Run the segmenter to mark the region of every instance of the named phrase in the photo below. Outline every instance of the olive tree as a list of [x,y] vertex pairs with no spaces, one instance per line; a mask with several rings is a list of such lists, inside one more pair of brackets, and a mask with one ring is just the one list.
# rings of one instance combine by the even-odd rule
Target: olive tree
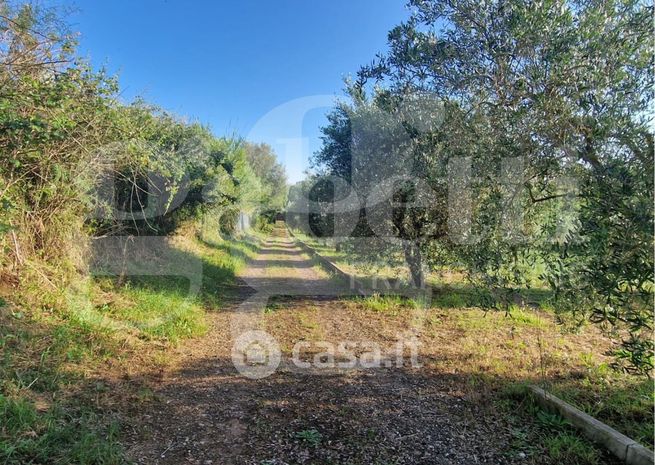
[[653,364],[652,324],[653,268],[653,136],[650,128],[653,82],[652,4],[639,1],[528,1],[413,0],[411,19],[389,32],[389,51],[361,70],[355,85],[362,90],[372,81],[394,96],[426,93],[443,99],[448,109],[444,123],[436,132],[419,137],[428,166],[433,159],[440,167],[464,165],[469,193],[471,219],[465,221],[464,233],[451,246],[467,264],[472,275],[489,291],[490,307],[500,298],[495,289],[515,291],[527,285],[526,269],[537,262],[544,267],[541,278],[554,289],[553,303],[561,310],[584,312],[597,322],[610,323],[623,334],[623,347],[617,352],[630,369],[649,371]]

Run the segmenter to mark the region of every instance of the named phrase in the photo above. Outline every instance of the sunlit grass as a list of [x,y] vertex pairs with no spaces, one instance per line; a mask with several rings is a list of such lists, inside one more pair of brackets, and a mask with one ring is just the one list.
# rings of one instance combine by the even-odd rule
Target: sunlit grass
[[[422,324],[416,327],[420,336],[422,353],[428,367],[445,372],[468,373],[477,393],[499,390],[503,399],[503,391],[525,384],[539,384],[551,392],[648,447],[652,447],[653,429],[653,385],[651,380],[618,372],[608,365],[611,360],[605,354],[612,344],[595,326],[582,326],[577,333],[569,331],[558,323],[552,312],[527,307],[511,306],[508,313],[501,311],[484,311],[478,308],[452,308],[433,305],[425,314]],[[360,311],[370,312],[382,333],[388,324],[399,328],[416,315],[414,302],[395,296],[374,295],[366,298],[349,299],[348,305]],[[601,460],[598,450],[570,428],[565,431],[544,431],[540,443],[546,446],[551,457],[564,463],[596,464]],[[523,402],[522,397],[507,404],[503,414],[514,415],[517,403]],[[534,421],[536,410],[527,413],[519,422]],[[530,440],[526,440],[519,450],[528,450]]]
[[556,395],[564,400],[573,403],[582,410],[596,418],[600,418],[631,438],[648,447],[652,447],[652,442],[655,435],[653,420],[653,407],[655,400],[652,380],[638,377],[623,376],[612,369],[605,363],[597,365],[589,365],[581,380],[563,380],[553,384],[550,390]]
[[[126,464],[118,438],[117,425],[95,414],[95,406],[68,397],[68,388],[82,381],[86,370],[92,370],[103,360],[119,360],[126,349],[138,350],[144,354],[152,352],[152,363],[165,363],[166,357],[157,357],[158,352],[185,339],[203,334],[206,328],[206,313],[219,310],[235,279],[235,275],[257,251],[257,246],[248,240],[205,243],[190,237],[177,237],[171,243],[171,250],[182,258],[181,264],[194,260],[202,266],[196,274],[190,274],[188,269],[175,268],[187,277],[156,275],[126,276],[122,281],[117,277],[101,277],[82,279],[57,295],[45,296],[44,302],[53,301],[52,306],[31,309],[0,302],[0,463],[14,465],[29,463]],[[40,399],[56,399],[36,408],[35,395]],[[156,339],[158,350],[151,342]]]
[[128,322],[145,337],[158,337],[170,342],[177,342],[182,339],[203,334],[206,328],[204,320],[204,309],[198,296],[188,296],[183,293],[163,292],[159,289],[147,287],[138,287],[126,285],[120,292],[130,300],[132,304],[113,311],[111,315],[123,322]]
[[375,295],[355,300],[364,308],[376,312],[389,314],[390,315],[397,315],[402,311],[406,311],[407,308],[415,306],[414,302],[396,295],[385,295],[373,294]]

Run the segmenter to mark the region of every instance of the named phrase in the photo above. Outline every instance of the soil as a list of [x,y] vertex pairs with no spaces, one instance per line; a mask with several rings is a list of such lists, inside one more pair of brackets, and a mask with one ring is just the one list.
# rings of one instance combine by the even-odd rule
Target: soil
[[[455,370],[442,370],[439,364],[430,363],[414,368],[407,361],[390,367],[339,369],[299,369],[289,360],[294,343],[305,341],[310,362],[317,341],[373,341],[385,349],[394,347],[400,333],[412,330],[409,320],[390,315],[371,316],[370,312],[354,311],[347,289],[340,288],[304,254],[285,233],[280,232],[262,245],[260,253],[242,274],[242,283],[222,310],[209,314],[209,334],[178,347],[166,369],[140,377],[148,397],[134,402],[125,414],[133,429],[126,434],[129,457],[139,464],[437,464],[530,463],[509,452],[510,427],[485,393],[472,394],[470,376]],[[279,342],[283,361],[273,374],[258,380],[244,377],[236,370],[231,357],[235,322],[265,330]]]

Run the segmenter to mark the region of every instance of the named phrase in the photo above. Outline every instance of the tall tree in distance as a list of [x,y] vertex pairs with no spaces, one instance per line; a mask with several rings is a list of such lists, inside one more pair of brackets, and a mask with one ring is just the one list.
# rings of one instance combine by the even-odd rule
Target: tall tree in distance
[[259,178],[262,185],[262,197],[261,202],[267,209],[274,210],[281,210],[284,206],[286,199],[288,190],[286,173],[284,168],[278,161],[275,153],[270,145],[263,143],[245,143],[245,148],[246,158],[255,175]]

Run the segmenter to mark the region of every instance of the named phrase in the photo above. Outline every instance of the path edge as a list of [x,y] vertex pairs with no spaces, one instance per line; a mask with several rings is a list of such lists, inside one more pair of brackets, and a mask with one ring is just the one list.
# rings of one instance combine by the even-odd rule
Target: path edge
[[350,288],[362,296],[368,295],[363,284],[355,278],[355,276],[343,270],[330,260],[317,252],[317,251],[299,239],[288,226],[287,231],[301,249],[319,262],[324,268],[349,282]]
[[582,432],[585,437],[609,450],[618,458],[630,465],[651,465],[655,463],[652,451],[607,425],[594,418],[545,390],[535,385],[529,385],[528,388],[542,407],[549,411],[557,413],[569,421]]

